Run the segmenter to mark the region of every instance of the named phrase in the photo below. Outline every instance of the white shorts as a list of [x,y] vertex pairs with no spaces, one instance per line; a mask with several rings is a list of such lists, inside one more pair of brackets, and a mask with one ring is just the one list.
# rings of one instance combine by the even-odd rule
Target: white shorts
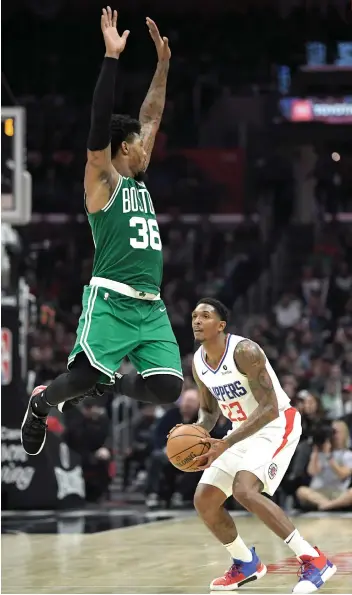
[[249,471],[258,477],[263,484],[263,491],[271,495],[275,493],[283,478],[298,444],[302,431],[300,413],[292,407],[280,413],[279,417],[252,436],[234,445],[227,450],[204,471],[199,483],[212,485],[224,492],[227,498],[232,495],[234,479],[238,471]]

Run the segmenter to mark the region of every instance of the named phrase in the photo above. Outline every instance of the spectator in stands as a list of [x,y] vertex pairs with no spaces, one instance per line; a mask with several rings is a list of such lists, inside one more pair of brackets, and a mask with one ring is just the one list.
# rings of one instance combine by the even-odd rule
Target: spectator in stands
[[347,348],[341,365],[342,365],[343,370],[346,377],[349,377],[352,381],[352,346],[348,348]]
[[350,435],[351,443],[352,445],[352,383],[344,386],[342,390],[342,395],[344,411],[344,420],[348,427]]
[[348,415],[352,414],[352,383],[348,383],[350,384],[345,384],[342,389],[342,394],[344,409],[344,415]]
[[328,287],[328,283],[327,279],[320,279],[318,275],[315,272],[312,266],[307,265],[303,267],[301,283],[301,290],[302,296],[306,304],[308,303],[313,292],[323,292],[324,295],[326,295]]
[[302,433],[300,442],[297,448],[288,472],[285,484],[285,490],[289,493],[293,495],[298,487],[304,483],[309,483],[309,478],[307,474],[307,468],[312,450],[312,445],[318,438],[322,429],[325,424],[324,412],[319,397],[305,390],[301,390],[298,394],[295,400],[295,404],[301,412],[302,420]]
[[345,306],[352,290],[352,276],[347,262],[343,261],[338,263],[336,274],[333,275],[329,295],[329,303],[335,317],[339,317],[343,314]]
[[338,368],[340,375],[341,373],[340,366],[332,366],[332,372],[325,384],[321,399],[322,403],[327,415],[328,419],[337,419],[343,416],[344,412],[343,402],[342,397],[342,386],[341,377],[336,376],[332,375],[337,373],[335,368]]
[[317,353],[314,353],[311,358],[311,365],[310,369],[308,373],[309,377],[309,389],[315,393],[321,394],[324,388],[326,381],[329,376],[332,364],[332,359],[328,356],[325,355],[321,356]]
[[348,342],[347,334],[343,326],[339,326],[336,330],[334,337],[333,349],[334,353],[334,357],[337,359],[344,359],[346,353],[346,349]]
[[64,434],[64,439],[68,446],[80,454],[82,458],[82,468],[86,486],[86,497],[88,501],[96,502],[107,495],[108,488],[110,481],[109,466],[111,460],[109,426],[109,420],[105,408],[101,407],[94,398],[88,397],[82,403],[80,409],[75,409],[66,415],[66,428]]
[[301,334],[297,337],[297,345],[299,349],[299,353],[297,359],[297,361],[302,368],[305,373],[310,369],[311,363],[311,358],[313,354],[314,345],[312,333],[308,330],[303,330]]
[[306,440],[316,434],[323,423],[325,414],[321,401],[318,396],[302,389],[297,395],[298,399],[303,400],[302,413],[302,435],[301,440]]
[[[284,374],[284,375],[280,377],[280,380],[283,388],[286,393],[290,399],[294,399],[296,394],[297,386],[297,380],[294,375],[290,374]],[[300,412],[301,408],[299,407]],[[301,402],[299,405],[300,406]]]
[[198,417],[199,401],[199,396],[196,388],[189,388],[184,390],[177,406],[169,409],[159,421],[155,428],[153,440],[153,450],[150,458],[147,479],[147,484],[146,488],[147,498],[146,502],[148,507],[153,508],[159,505],[161,490],[161,480],[166,474],[169,490],[168,498],[173,496],[173,504],[181,504],[182,497],[180,493],[174,490],[177,476],[182,473],[170,464],[167,458],[166,449],[167,437],[170,431],[175,425],[185,423],[195,423]]
[[297,323],[298,323],[301,317],[301,302],[294,296],[289,293],[284,293],[278,303],[274,309],[274,313],[276,317],[276,322],[279,327],[283,329],[287,329],[293,327]]
[[123,484],[125,489],[127,488],[130,482],[130,476],[131,466],[135,465],[134,474],[136,478],[141,477],[141,474],[145,472],[147,459],[151,452],[153,432],[156,421],[155,406],[151,404],[148,404],[141,409],[139,417],[132,428],[132,433],[131,446],[126,450],[124,461],[124,479]]
[[331,313],[325,306],[322,293],[319,291],[313,291],[310,297],[307,305],[304,309],[303,314],[307,319],[309,324],[309,328],[317,340],[318,336],[321,340],[328,336],[327,330],[328,331],[331,318]]
[[322,446],[314,445],[308,467],[308,473],[311,478],[309,487],[305,486],[299,487],[296,494],[303,509],[319,509],[326,506],[332,501],[344,494],[350,485],[352,474],[352,453],[349,449],[350,438],[346,423],[342,421],[335,421],[332,425],[333,432],[331,438],[327,437]]

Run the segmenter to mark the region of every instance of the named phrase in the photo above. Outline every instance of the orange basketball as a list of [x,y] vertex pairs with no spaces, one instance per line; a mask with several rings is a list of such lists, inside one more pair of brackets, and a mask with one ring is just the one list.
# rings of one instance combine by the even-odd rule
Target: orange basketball
[[177,468],[186,472],[193,472],[198,471],[198,465],[202,466],[202,461],[194,462],[193,459],[206,453],[210,447],[210,443],[200,443],[202,439],[210,438],[209,433],[200,426],[188,424],[184,424],[174,429],[169,436],[167,443],[167,455],[170,462]]

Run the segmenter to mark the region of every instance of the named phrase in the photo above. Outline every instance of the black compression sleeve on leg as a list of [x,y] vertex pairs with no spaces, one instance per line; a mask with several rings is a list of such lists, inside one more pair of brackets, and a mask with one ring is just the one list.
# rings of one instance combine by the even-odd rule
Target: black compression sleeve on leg
[[43,392],[33,398],[37,405],[37,410],[40,415],[46,415],[50,410],[51,406],[56,406],[60,403],[86,394],[88,390],[94,387],[101,375],[100,371],[91,366],[86,356],[83,353],[76,356],[76,359],[72,365],[71,369],[57,377]]
[[133,399],[139,401],[149,403],[155,403],[155,399],[153,394],[149,391],[146,385],[145,381],[142,376],[138,374],[134,369],[129,374],[125,374],[120,379],[116,379],[115,386],[115,390],[119,393],[128,396]]
[[152,376],[145,379],[134,370],[128,374],[124,375],[116,380],[115,387],[116,391],[138,401],[156,404],[169,404],[175,402],[178,398],[182,390],[183,381],[179,378],[173,375],[163,374]]
[[115,84],[118,60],[110,57],[105,57],[103,62],[98,80],[93,95],[91,115],[91,122],[87,145],[89,150],[94,151],[102,151],[110,144],[111,136],[110,124],[114,106]]

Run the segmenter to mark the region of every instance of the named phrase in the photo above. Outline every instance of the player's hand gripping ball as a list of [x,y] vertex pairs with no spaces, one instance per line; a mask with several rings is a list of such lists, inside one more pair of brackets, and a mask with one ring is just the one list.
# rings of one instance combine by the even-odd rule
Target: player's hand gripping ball
[[[207,461],[201,456],[206,454],[210,448],[210,435],[205,429],[198,425],[194,424],[181,424],[172,429],[168,437],[166,451],[169,461],[177,468],[182,471],[189,472],[195,472]],[[197,456],[201,459],[195,460]]]

